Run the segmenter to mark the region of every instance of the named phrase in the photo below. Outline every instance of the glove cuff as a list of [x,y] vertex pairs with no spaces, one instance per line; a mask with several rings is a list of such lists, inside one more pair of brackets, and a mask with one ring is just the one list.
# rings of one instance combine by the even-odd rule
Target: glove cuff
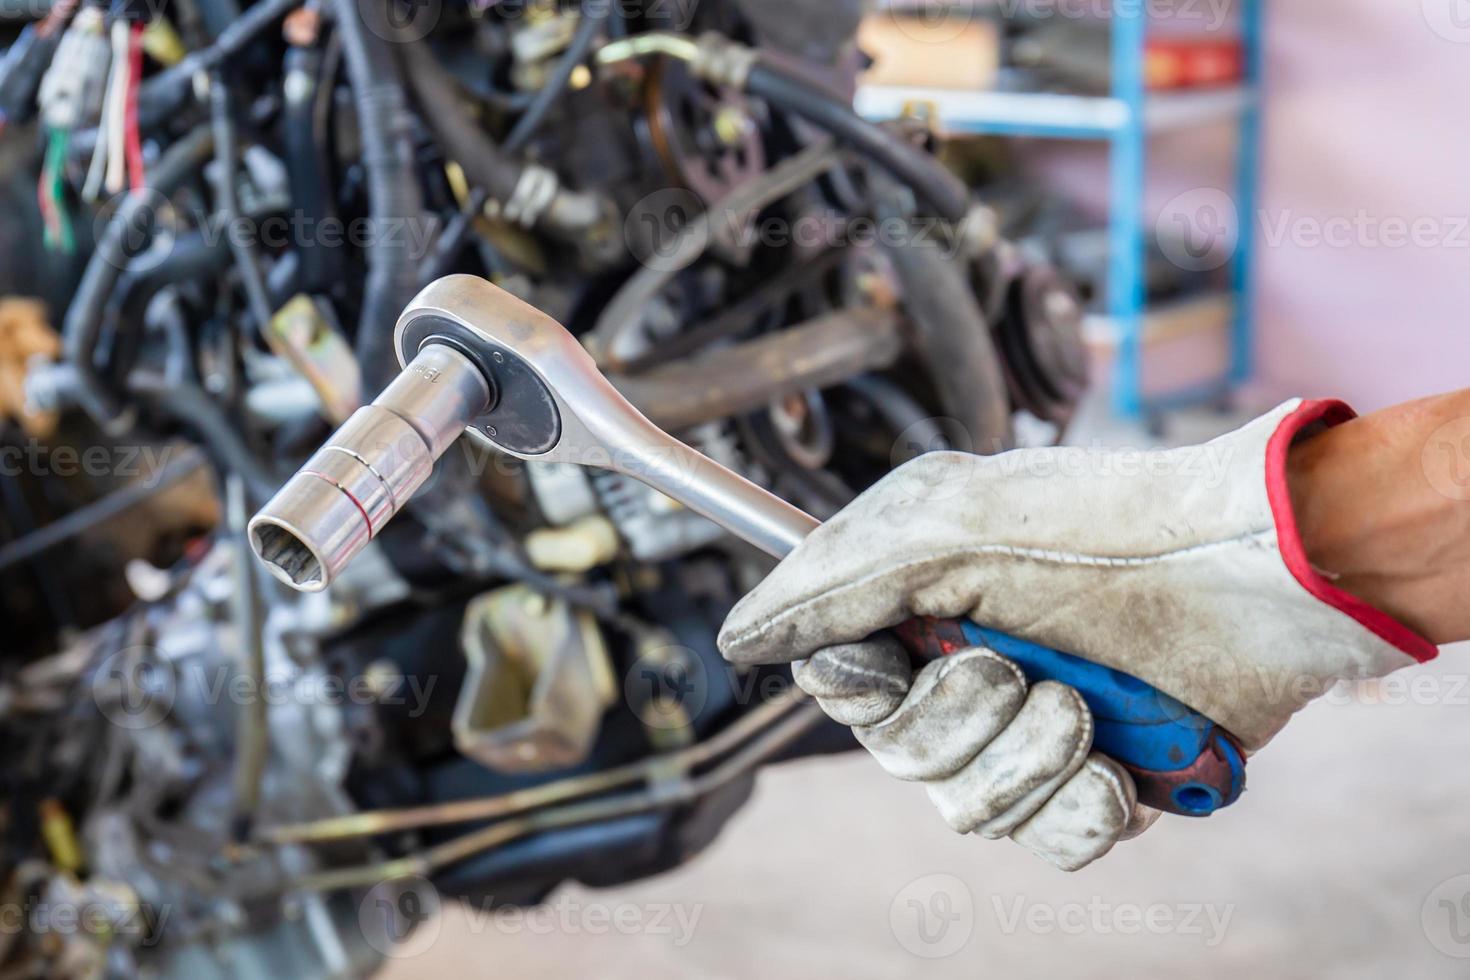
[[1303,588],[1320,601],[1345,614],[1386,642],[1422,664],[1438,656],[1437,646],[1388,614],[1335,586],[1311,565],[1300,536],[1288,486],[1287,465],[1288,453],[1298,439],[1308,438],[1320,431],[1356,418],[1356,413],[1342,400],[1302,400],[1280,423],[1267,445],[1265,470],[1268,499],[1276,528],[1280,553],[1290,573]]

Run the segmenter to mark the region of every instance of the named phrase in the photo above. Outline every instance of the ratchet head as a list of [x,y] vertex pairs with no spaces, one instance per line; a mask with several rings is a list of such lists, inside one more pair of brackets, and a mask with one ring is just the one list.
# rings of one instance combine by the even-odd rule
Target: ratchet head
[[666,451],[674,440],[646,420],[603,376],[577,340],[555,319],[484,279],[468,275],[451,275],[432,282],[411,301],[397,322],[394,345],[401,365],[409,364],[426,345],[450,345],[478,363],[495,392],[487,410],[472,420],[465,430],[484,443],[518,458],[625,470],[644,453]]
[[483,279],[465,274],[441,278],[421,291],[398,320],[394,341],[401,364],[409,364],[426,346],[450,344],[479,363],[494,392],[488,409],[469,423],[466,432],[497,449],[523,459],[576,464],[618,471],[645,483],[769,553],[784,556],[817,524],[813,518],[699,453],[651,423],[606,380],[580,343],[554,319]]

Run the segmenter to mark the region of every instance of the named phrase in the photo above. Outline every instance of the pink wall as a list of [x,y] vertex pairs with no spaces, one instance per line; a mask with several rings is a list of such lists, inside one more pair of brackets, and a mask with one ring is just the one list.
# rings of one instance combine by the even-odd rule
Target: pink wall
[[[1365,410],[1441,390],[1470,386],[1470,44],[1470,0],[1262,0],[1267,10],[1267,57],[1260,195],[1253,224],[1257,258],[1257,404],[1296,394],[1341,396]],[[1232,189],[1233,129],[1223,125],[1185,128],[1151,139],[1148,207],[1153,217],[1202,188]],[[1106,208],[1105,154],[1095,145],[1036,142],[1027,152],[1046,180],[1101,218]],[[1161,349],[1145,365],[1145,382],[1181,374],[1177,352]],[[1189,365],[1208,375],[1217,364]]]
[[[1337,394],[1366,409],[1440,390],[1470,386],[1470,36],[1470,4],[1462,0],[1266,0],[1268,69],[1260,214],[1256,226],[1258,265],[1258,372],[1263,390],[1270,394]],[[1368,232],[1349,229],[1343,246],[1311,243],[1313,228],[1333,219],[1361,224]],[[1404,230],[1390,219],[1417,222],[1420,239],[1394,246],[1382,240]],[[1266,230],[1293,226],[1299,233],[1275,245],[1266,243]]]

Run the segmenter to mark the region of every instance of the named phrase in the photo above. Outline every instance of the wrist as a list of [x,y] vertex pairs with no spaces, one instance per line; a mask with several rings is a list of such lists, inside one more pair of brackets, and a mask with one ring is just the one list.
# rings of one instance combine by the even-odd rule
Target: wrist
[[1309,562],[1333,585],[1389,615],[1437,644],[1470,637],[1470,615],[1463,611],[1470,559],[1470,503],[1435,489],[1440,484],[1428,470],[1433,460],[1423,452],[1429,436],[1457,411],[1470,414],[1462,396],[1449,396],[1398,407],[1344,423],[1292,445],[1287,458],[1287,478],[1296,525]]

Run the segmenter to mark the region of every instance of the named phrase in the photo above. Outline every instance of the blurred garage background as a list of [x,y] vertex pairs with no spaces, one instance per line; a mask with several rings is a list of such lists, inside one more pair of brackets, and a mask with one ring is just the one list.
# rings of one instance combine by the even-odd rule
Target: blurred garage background
[[[1334,689],[1256,759],[1242,803],[1203,822],[1171,817],[1083,873],[1062,875],[1016,847],[950,834],[920,789],[889,779],[865,756],[834,726],[795,730],[802,758],[763,768],[743,809],[744,777],[677,797],[781,715],[721,684],[727,677],[786,690],[784,667],[736,676],[713,649],[720,619],[770,564],[697,515],[616,474],[571,475],[456,450],[389,531],[335,501],[367,551],[325,594],[301,597],[252,560],[245,522],[394,371],[390,325],[417,288],[450,272],[484,276],[566,321],[624,392],[662,400],[661,425],[823,517],[911,453],[907,435],[948,412],[955,366],[914,349],[916,290],[882,251],[845,241],[742,248],[706,235],[682,267],[640,237],[674,213],[773,214],[841,231],[906,196],[781,99],[702,79],[683,67],[736,36],[850,120],[844,87],[860,61],[839,22],[827,38],[785,0],[252,0],[41,0],[4,5],[0,105],[0,460],[32,463],[0,473],[0,601],[7,628],[0,684],[1,977],[356,976],[537,978],[1231,977],[1449,978],[1470,976],[1469,648],[1385,680]],[[989,207],[998,233],[944,257],[994,368],[991,400],[1018,443],[1145,448],[1202,442],[1294,395],[1342,397],[1362,412],[1468,384],[1470,290],[1470,0],[894,0],[872,4],[857,33],[865,61],[853,106],[945,183],[930,150]],[[381,202],[402,205],[430,250],[409,258],[366,241],[263,240],[261,226],[286,214],[378,221]],[[804,380],[785,344],[831,331],[850,365]],[[659,688],[671,666],[720,680],[703,715]],[[55,474],[55,450],[102,450],[101,472]],[[734,207],[796,159],[796,185]],[[439,688],[408,708],[386,695],[425,677]],[[627,788],[632,814],[577,811]],[[205,240],[233,217],[253,231],[242,243]],[[196,667],[247,689],[183,684]],[[95,911],[94,929],[54,914]],[[150,465],[122,473],[122,449]]]

